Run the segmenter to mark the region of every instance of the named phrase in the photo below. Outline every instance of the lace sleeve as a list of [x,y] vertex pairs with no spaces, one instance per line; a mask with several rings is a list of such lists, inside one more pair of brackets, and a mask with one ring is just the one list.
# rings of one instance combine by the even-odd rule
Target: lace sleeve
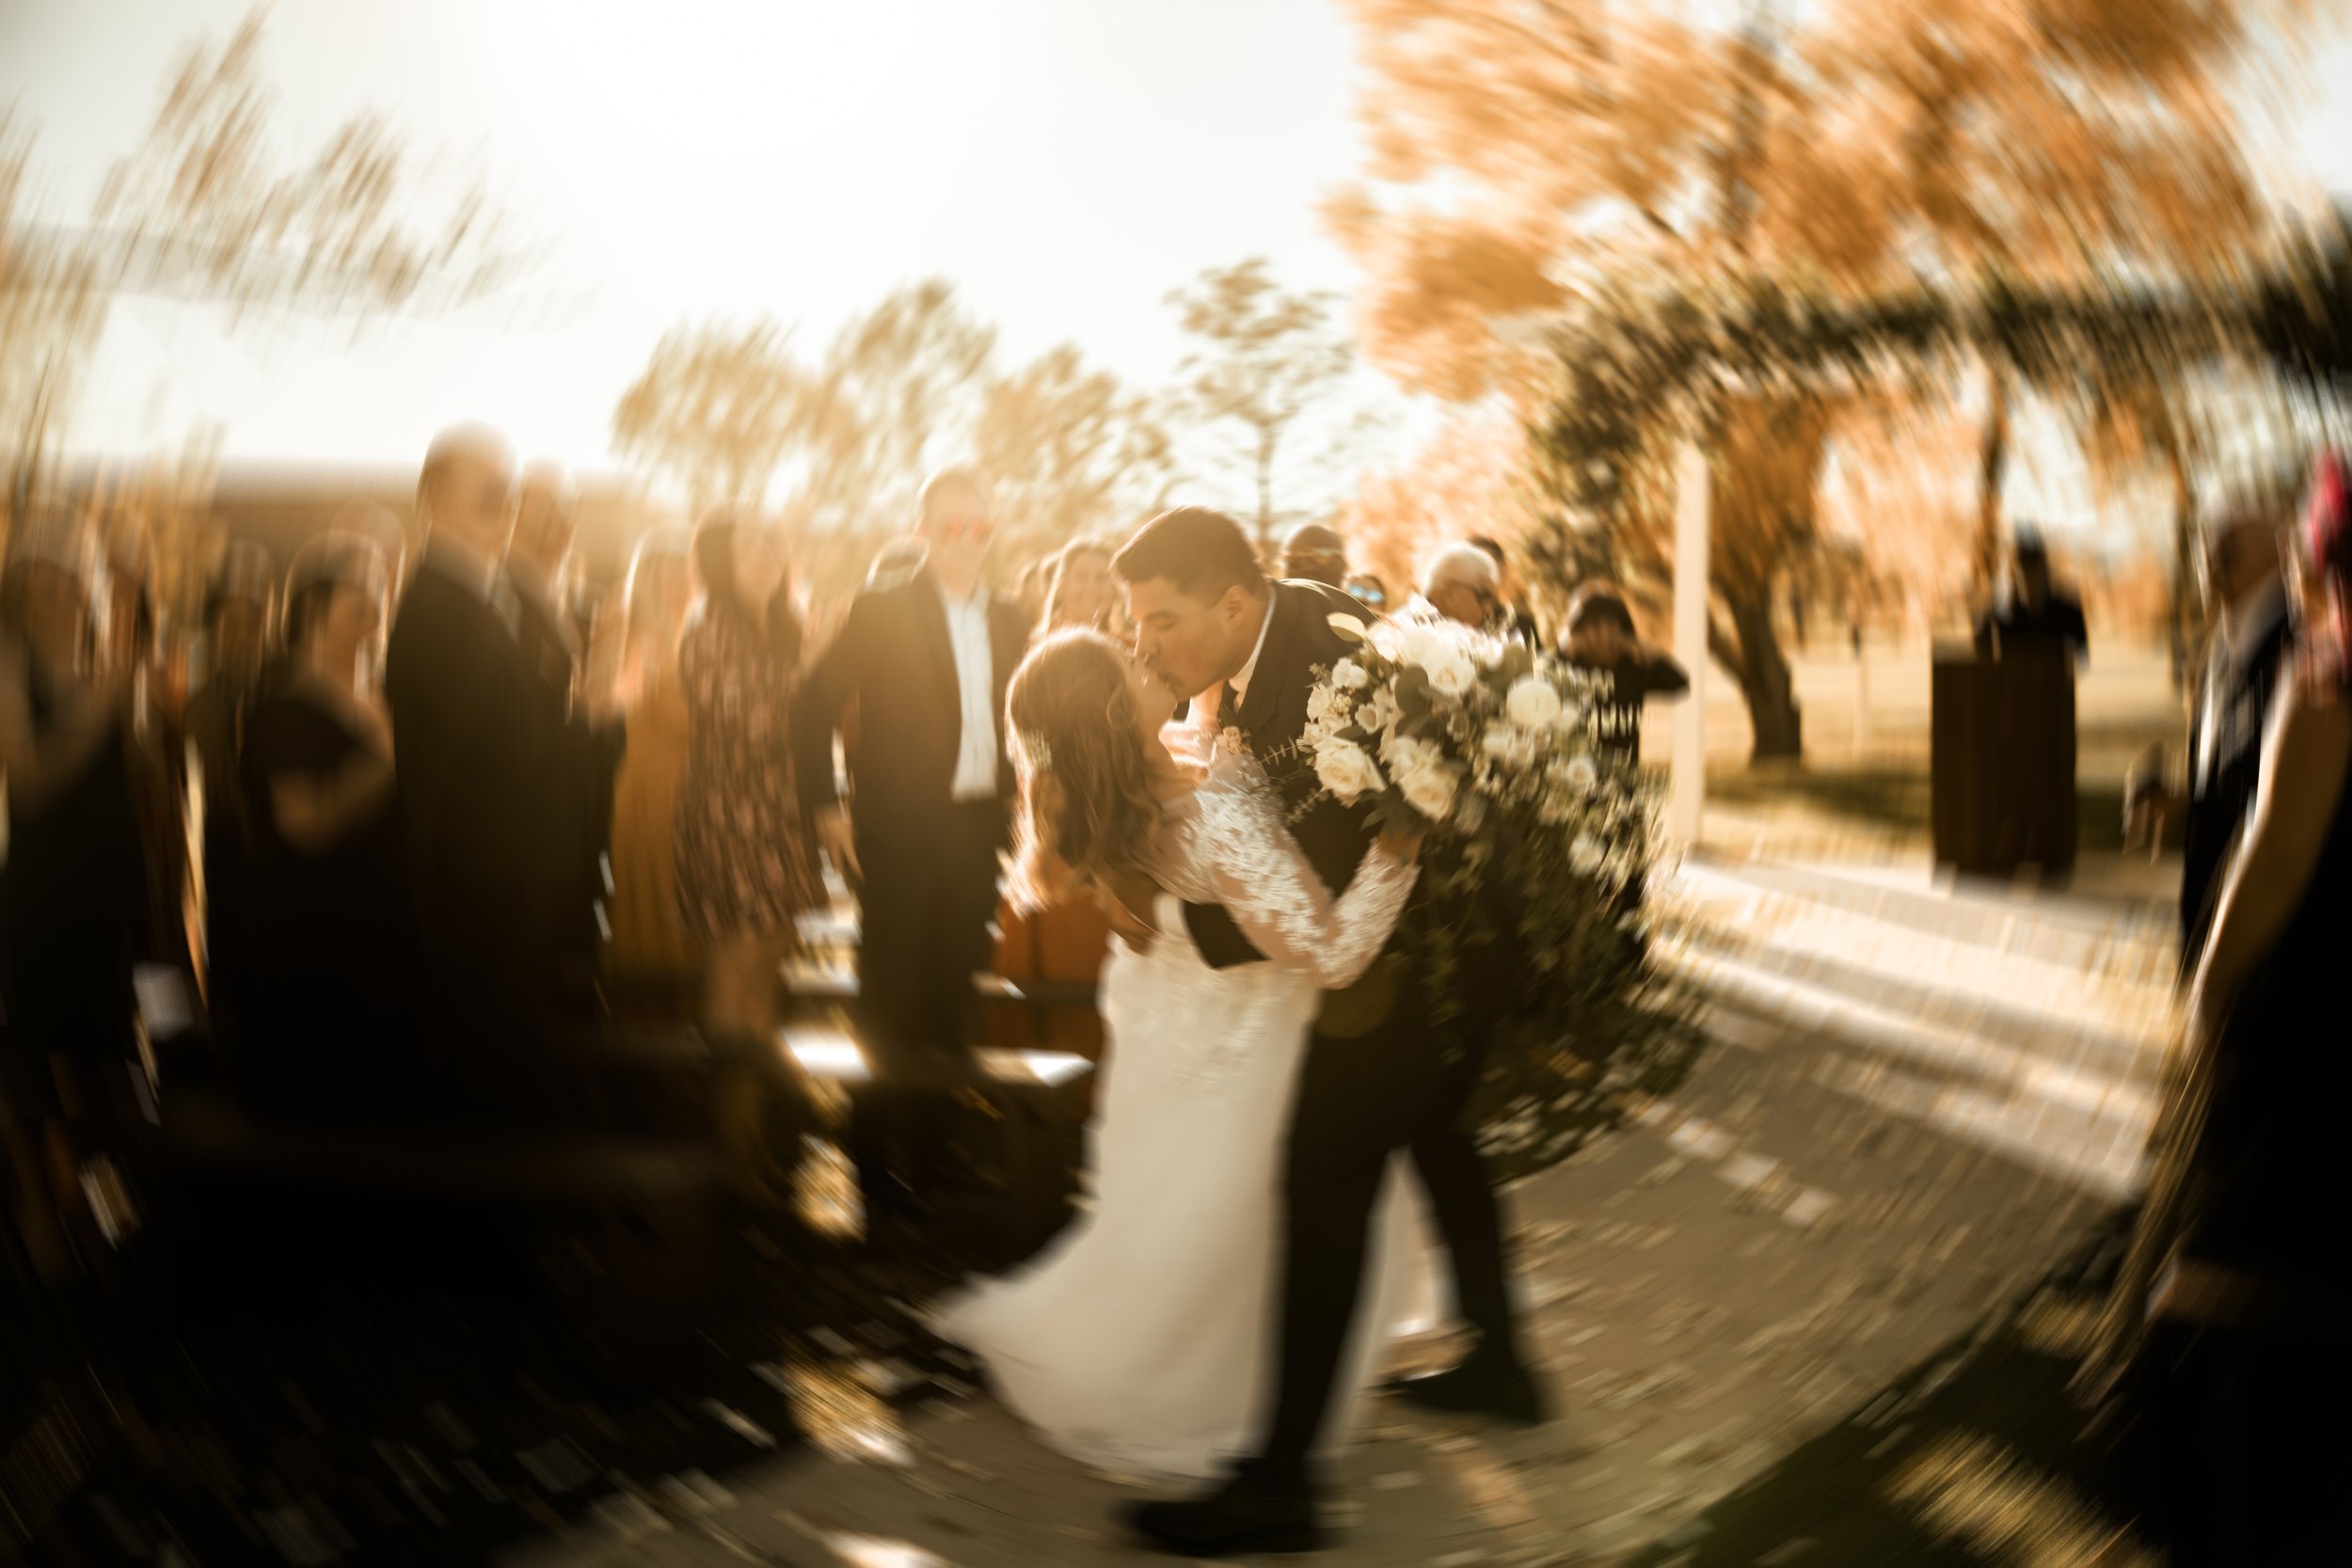
[[1400,861],[1377,844],[1367,853],[1346,889],[1333,899],[1283,823],[1279,798],[1253,769],[1222,769],[1198,791],[1200,850],[1215,896],[1255,947],[1276,964],[1310,975],[1322,990],[1340,990],[1356,983],[1388,941],[1417,879],[1418,867]]

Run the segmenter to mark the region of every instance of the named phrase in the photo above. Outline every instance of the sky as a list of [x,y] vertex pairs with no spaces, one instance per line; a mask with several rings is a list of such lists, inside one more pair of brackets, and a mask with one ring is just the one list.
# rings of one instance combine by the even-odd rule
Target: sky
[[[1000,327],[1000,360],[1011,365],[1066,341],[1140,387],[1165,384],[1184,350],[1165,295],[1206,268],[1265,254],[1286,287],[1348,290],[1355,276],[1313,210],[1359,163],[1350,37],[1329,0],[860,0],[857,5],[668,0],[659,8],[588,0],[278,0],[262,46],[286,155],[312,148],[355,110],[377,109],[452,182],[477,168],[540,255],[520,289],[438,320],[390,322],[369,329],[246,323],[230,335],[211,310],[140,299],[119,307],[71,436],[73,446],[113,451],[174,450],[200,420],[219,420],[228,458],[410,462],[444,424],[479,417],[507,428],[523,447],[589,467],[611,467],[610,414],[665,329],[689,318],[773,316],[813,357],[843,322],[904,282],[946,276],[973,314]],[[78,215],[109,163],[138,143],[173,61],[193,37],[226,38],[247,0],[0,0],[0,97],[33,125],[47,209]]]
[[[997,324],[1008,365],[1066,341],[1139,387],[1165,384],[1184,346],[1164,295],[1205,268],[1264,254],[1287,286],[1350,291],[1354,267],[1320,227],[1317,203],[1362,166],[1354,42],[1336,0],[667,0],[656,7],[602,0],[277,0],[262,55],[286,157],[309,150],[357,110],[379,111],[453,188],[478,172],[540,255],[520,288],[442,318],[350,327],[247,322],[231,334],[210,309],[141,299],[118,307],[69,438],[77,449],[121,452],[171,451],[215,420],[228,459],[412,463],[436,430],[465,417],[500,423],[525,448],[591,469],[611,467],[609,416],[665,329],[684,320],[767,315],[788,325],[813,357],[840,323],[906,281],[945,275],[975,315]],[[249,0],[0,0],[0,96],[35,132],[41,207],[63,218],[82,214],[107,164],[137,145],[175,58],[194,38],[225,39]],[[2330,92],[2288,130],[2289,149],[2330,189],[2352,191],[2352,103]],[[1433,420],[1365,374],[1357,396],[1392,408],[1397,450]],[[2322,81],[2352,80],[2352,50],[2334,48],[2319,63]]]

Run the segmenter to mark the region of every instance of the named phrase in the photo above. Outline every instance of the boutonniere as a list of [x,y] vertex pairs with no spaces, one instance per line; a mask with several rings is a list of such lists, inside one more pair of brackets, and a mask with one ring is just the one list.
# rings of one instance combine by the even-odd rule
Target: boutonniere
[[1244,754],[1249,750],[1248,736],[1240,727],[1229,725],[1221,730],[1216,738],[1215,751],[1219,754]]

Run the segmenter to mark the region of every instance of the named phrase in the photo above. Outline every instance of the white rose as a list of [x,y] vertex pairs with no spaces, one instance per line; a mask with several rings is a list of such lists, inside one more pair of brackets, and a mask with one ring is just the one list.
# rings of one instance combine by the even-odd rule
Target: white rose
[[1370,734],[1388,730],[1403,718],[1402,711],[1391,690],[1384,687],[1375,691],[1363,704],[1358,715],[1359,723]]
[[1486,728],[1482,740],[1482,750],[1490,757],[1502,758],[1509,755],[1516,744],[1515,736],[1509,728],[1502,724],[1491,724]]
[[1399,772],[1434,764],[1441,758],[1438,749],[1432,742],[1408,735],[1395,734],[1385,737],[1379,745],[1379,758],[1393,771]]
[[1337,687],[1343,689],[1359,690],[1370,685],[1370,674],[1352,658],[1343,658],[1333,668],[1332,680]]
[[1603,858],[1602,847],[1589,833],[1580,833],[1570,845],[1568,853],[1571,863],[1579,872],[1589,874],[1598,867]]
[[1464,652],[1458,649],[1448,651],[1423,667],[1433,689],[1445,696],[1457,699],[1468,693],[1475,684],[1477,673],[1474,661]]
[[1343,719],[1352,710],[1352,699],[1331,687],[1319,685],[1311,691],[1308,701],[1308,711],[1310,719],[1317,721]]
[[1386,782],[1376,763],[1359,746],[1345,740],[1326,739],[1315,747],[1315,766],[1319,783],[1343,803],[1352,803],[1365,793],[1384,788]]
[[1530,730],[1540,730],[1554,726],[1562,717],[1563,705],[1556,690],[1547,680],[1537,676],[1526,676],[1513,684],[1506,695],[1505,709],[1515,724]]
[[1597,781],[1597,769],[1589,756],[1578,754],[1569,761],[1565,771],[1565,782],[1572,787],[1580,791],[1587,791],[1593,788]]
[[1439,763],[1414,768],[1399,776],[1399,787],[1408,803],[1432,821],[1443,821],[1451,815],[1456,789],[1456,781],[1451,769]]

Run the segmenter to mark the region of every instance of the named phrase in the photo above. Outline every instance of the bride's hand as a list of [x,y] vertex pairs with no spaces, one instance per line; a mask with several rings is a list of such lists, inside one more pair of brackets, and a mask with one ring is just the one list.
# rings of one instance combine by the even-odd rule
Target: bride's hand
[[1401,864],[1409,865],[1416,862],[1424,843],[1424,835],[1390,827],[1382,831],[1378,841],[1381,847]]

